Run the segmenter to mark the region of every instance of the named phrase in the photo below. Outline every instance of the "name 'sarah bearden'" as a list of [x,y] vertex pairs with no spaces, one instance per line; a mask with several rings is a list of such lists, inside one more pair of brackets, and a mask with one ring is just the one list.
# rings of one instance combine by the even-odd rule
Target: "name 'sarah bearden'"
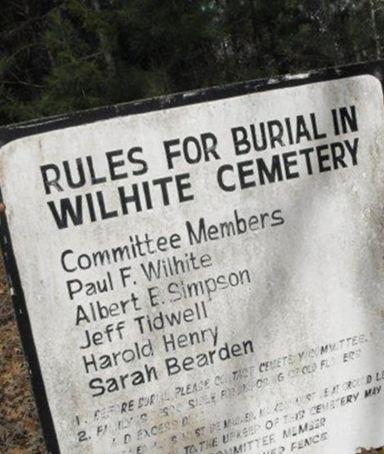
[[[162,145],[168,170],[172,172],[152,179],[140,180],[150,170],[142,146],[134,146],[127,150],[117,149],[105,152],[96,160],[91,154],[58,163],[47,163],[40,167],[45,194],[51,198],[47,204],[57,227],[61,229],[145,211],[161,206],[189,202],[195,199],[190,173],[173,173],[177,162],[182,161],[184,166],[220,160],[216,173],[216,183],[221,191],[230,192],[345,168],[357,165],[358,137],[343,139],[341,135],[358,133],[357,109],[353,106],[330,110],[330,114],[335,141],[326,144],[327,133],[321,132],[315,113],[280,120],[276,119],[231,128],[231,146],[236,156],[246,158],[234,164],[221,164],[218,139],[212,132],[201,133],[199,137],[191,136],[163,141]],[[83,188],[90,185],[96,186],[133,178],[136,182],[116,186],[111,185],[95,191],[58,198],[62,193]],[[307,147],[282,152],[286,147],[290,147],[307,142]],[[316,145],[308,146],[310,141],[317,141]],[[256,152],[256,158],[252,157],[251,152]],[[110,195],[104,191],[113,191]]]
[[[166,353],[205,343],[211,341],[214,347],[199,353],[192,353],[182,357],[176,356],[169,356],[164,359],[165,370],[168,377],[211,366],[219,362],[224,362],[254,353],[253,340],[245,340],[233,343],[223,342],[218,347],[218,328],[216,324],[214,327],[197,330],[177,335],[167,334],[163,336],[163,348]],[[195,325],[209,320],[208,310],[205,301],[194,303],[187,308],[176,311],[166,311],[162,310],[152,315],[147,315],[136,319],[141,333],[145,335],[156,330],[165,331],[168,327]],[[105,375],[91,378],[88,383],[94,397],[158,380],[161,369],[149,363],[145,363],[134,370],[130,370],[125,373],[105,377]],[[97,373],[101,369],[111,369],[120,364],[147,360],[154,356],[152,340],[147,338],[140,344],[136,341],[132,347],[99,356],[92,354],[83,357],[84,365],[87,374]],[[125,338],[121,331],[125,326],[121,324],[116,327],[120,339]],[[87,345],[80,348],[88,348]]]

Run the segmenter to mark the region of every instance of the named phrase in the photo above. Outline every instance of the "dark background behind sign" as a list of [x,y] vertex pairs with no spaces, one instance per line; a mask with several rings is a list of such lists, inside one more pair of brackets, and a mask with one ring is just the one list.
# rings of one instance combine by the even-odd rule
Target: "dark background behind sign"
[[39,117],[181,91],[244,80],[305,71],[310,69],[380,59],[383,53],[384,7],[382,0],[176,0],[160,2],[155,0],[3,0],[0,4],[0,125]]
[[[381,58],[383,53],[384,7],[381,0],[317,0],[297,1],[233,0],[199,1],[177,0],[162,2],[151,0],[71,0],[67,1],[41,0],[6,0],[0,3],[0,123],[5,124],[108,104],[231,82],[303,71],[323,67]],[[0,452],[19,453],[46,453],[42,438],[25,362],[14,318],[4,272],[2,267],[0,273]]]

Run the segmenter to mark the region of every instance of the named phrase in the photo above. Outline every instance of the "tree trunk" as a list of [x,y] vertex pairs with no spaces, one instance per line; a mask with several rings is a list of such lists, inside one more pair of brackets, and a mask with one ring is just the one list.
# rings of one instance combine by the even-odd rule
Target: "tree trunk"
[[332,27],[331,13],[330,8],[330,0],[322,0],[322,7],[324,20],[323,23],[324,30],[327,35],[327,39],[332,49],[333,61],[336,66],[340,64],[341,62],[340,50],[338,42],[336,36]]
[[[114,78],[116,74],[116,67],[114,58],[110,49],[108,37],[106,35],[102,30],[98,29],[97,34],[99,38],[101,50],[105,61],[107,66],[107,70],[110,78]],[[92,4],[95,11],[99,13],[101,10],[99,0],[92,0]]]
[[376,17],[375,3],[374,0],[369,0],[370,14],[371,24],[374,42],[375,44],[375,53],[376,59],[380,59],[381,57],[381,48],[379,35],[377,30]]

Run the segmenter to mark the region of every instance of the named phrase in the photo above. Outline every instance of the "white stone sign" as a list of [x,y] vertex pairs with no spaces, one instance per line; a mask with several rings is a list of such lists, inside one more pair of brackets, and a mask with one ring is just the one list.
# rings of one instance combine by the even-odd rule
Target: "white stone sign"
[[148,453],[219,454],[356,453],[361,448],[384,446],[384,304],[384,222],[383,95],[378,78],[364,74],[316,82],[308,81],[214,99],[163,108],[39,132],[9,141],[1,150],[1,185],[12,249],[5,238],[4,250],[15,259],[16,299],[32,353],[32,368],[45,430],[51,451],[66,453]]

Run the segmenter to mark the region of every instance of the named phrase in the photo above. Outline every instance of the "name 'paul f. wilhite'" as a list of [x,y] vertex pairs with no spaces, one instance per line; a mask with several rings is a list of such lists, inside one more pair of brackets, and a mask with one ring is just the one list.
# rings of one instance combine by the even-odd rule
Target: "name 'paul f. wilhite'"
[[[182,162],[184,166],[218,160],[217,172],[213,176],[219,189],[226,193],[293,179],[356,166],[359,141],[358,136],[343,138],[342,135],[357,133],[358,127],[356,107],[352,106],[331,110],[334,140],[326,143],[327,133],[320,130],[316,115],[312,113],[282,120],[273,119],[268,121],[230,128],[234,156],[244,159],[234,163],[222,163],[217,138],[212,132],[202,133],[199,139],[191,136],[184,139],[175,139],[162,142],[169,171],[168,175],[142,181],[138,179],[148,173],[148,164],[144,157],[143,147],[133,147],[126,152],[122,149],[104,152],[102,168],[97,170],[93,156],[78,157],[72,161],[66,160],[58,164],[51,163],[40,166],[45,194],[54,199],[63,192],[101,184],[134,178],[133,183],[106,188],[116,193],[106,194],[101,190],[47,201],[47,205],[58,228],[62,229],[83,224],[149,210],[157,206],[165,207],[171,204],[179,204],[194,200],[190,172],[174,173],[175,163]],[[293,147],[301,144],[306,145],[285,151],[286,147]]]

